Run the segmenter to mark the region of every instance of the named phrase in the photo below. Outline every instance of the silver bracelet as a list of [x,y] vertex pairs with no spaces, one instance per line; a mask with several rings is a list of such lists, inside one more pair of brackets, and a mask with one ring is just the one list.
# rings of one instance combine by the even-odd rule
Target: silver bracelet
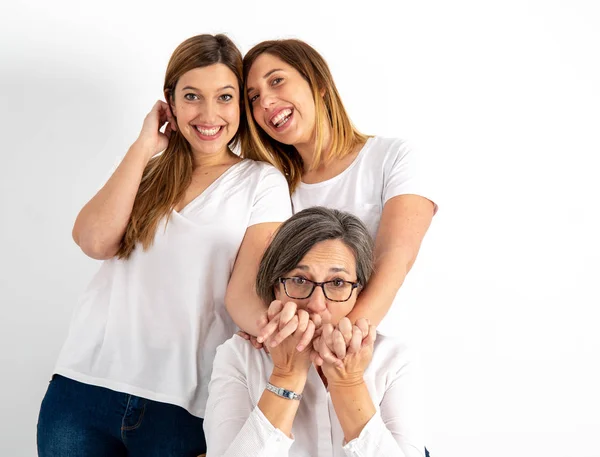
[[270,382],[267,382],[266,389],[275,394],[283,398],[291,400],[301,400],[303,394],[298,394],[292,391],[272,385]]

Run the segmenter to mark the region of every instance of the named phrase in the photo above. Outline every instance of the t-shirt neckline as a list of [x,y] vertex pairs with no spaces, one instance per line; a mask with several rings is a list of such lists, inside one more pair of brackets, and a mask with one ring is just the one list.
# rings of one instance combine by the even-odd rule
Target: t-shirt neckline
[[368,137],[367,140],[355,158],[349,166],[337,175],[333,177],[326,180],[315,183],[306,183],[302,181],[298,184],[298,188],[308,189],[312,189],[324,186],[331,184],[340,179],[345,175],[351,171],[361,159],[365,153],[371,146],[372,141],[376,137]]

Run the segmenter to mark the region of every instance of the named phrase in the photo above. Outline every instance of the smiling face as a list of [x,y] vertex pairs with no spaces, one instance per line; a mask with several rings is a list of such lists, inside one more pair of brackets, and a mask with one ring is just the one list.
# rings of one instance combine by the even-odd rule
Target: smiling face
[[[287,273],[284,277],[289,278],[299,278],[299,283],[306,279],[317,282],[332,281],[338,280],[353,282],[357,282],[356,260],[352,250],[338,238],[317,243],[308,251],[295,268]],[[355,305],[359,289],[353,290],[349,300],[341,302],[328,300],[320,287],[316,287],[308,299],[292,299],[286,294],[283,283],[275,286],[275,297],[283,302],[294,301],[300,309],[305,309],[311,314],[320,314],[323,323],[331,323],[336,326],[340,319],[348,315]]]
[[232,140],[238,129],[240,121],[240,88],[235,74],[225,65],[221,63],[193,69],[185,73],[179,78],[172,96],[169,101],[174,115],[177,119],[177,127],[191,146],[193,154],[210,155],[226,152],[228,143]]
[[297,147],[314,142],[316,115],[314,98],[309,84],[296,69],[275,56],[264,52],[256,58],[249,71],[246,83],[248,87],[247,91],[253,117],[260,127],[270,136],[279,142]]

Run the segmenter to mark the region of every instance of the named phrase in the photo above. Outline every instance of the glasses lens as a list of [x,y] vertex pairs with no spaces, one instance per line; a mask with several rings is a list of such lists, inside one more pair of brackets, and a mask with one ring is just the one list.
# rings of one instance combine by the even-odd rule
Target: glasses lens
[[351,283],[341,280],[335,280],[324,284],[325,293],[327,297],[331,300],[344,301],[349,299],[353,288]]
[[313,283],[303,278],[297,277],[286,279],[284,283],[285,290],[287,294],[290,298],[295,298],[300,299],[307,298],[311,294],[313,287]]

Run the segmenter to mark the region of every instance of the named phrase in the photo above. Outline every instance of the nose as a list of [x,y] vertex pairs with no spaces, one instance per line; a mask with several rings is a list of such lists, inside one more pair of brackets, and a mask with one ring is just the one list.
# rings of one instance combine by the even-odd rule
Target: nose
[[274,95],[271,92],[267,91],[263,91],[263,92],[259,98],[260,99],[261,107],[265,109],[265,110],[269,108],[274,104],[276,100]]
[[326,310],[327,306],[326,301],[323,291],[321,287],[315,287],[315,289],[309,298],[309,301],[307,305],[307,310],[312,313],[321,313]]
[[217,114],[218,110],[217,103],[212,101],[207,101],[209,102],[204,103],[200,112],[200,122],[208,124],[215,124],[217,119]]

